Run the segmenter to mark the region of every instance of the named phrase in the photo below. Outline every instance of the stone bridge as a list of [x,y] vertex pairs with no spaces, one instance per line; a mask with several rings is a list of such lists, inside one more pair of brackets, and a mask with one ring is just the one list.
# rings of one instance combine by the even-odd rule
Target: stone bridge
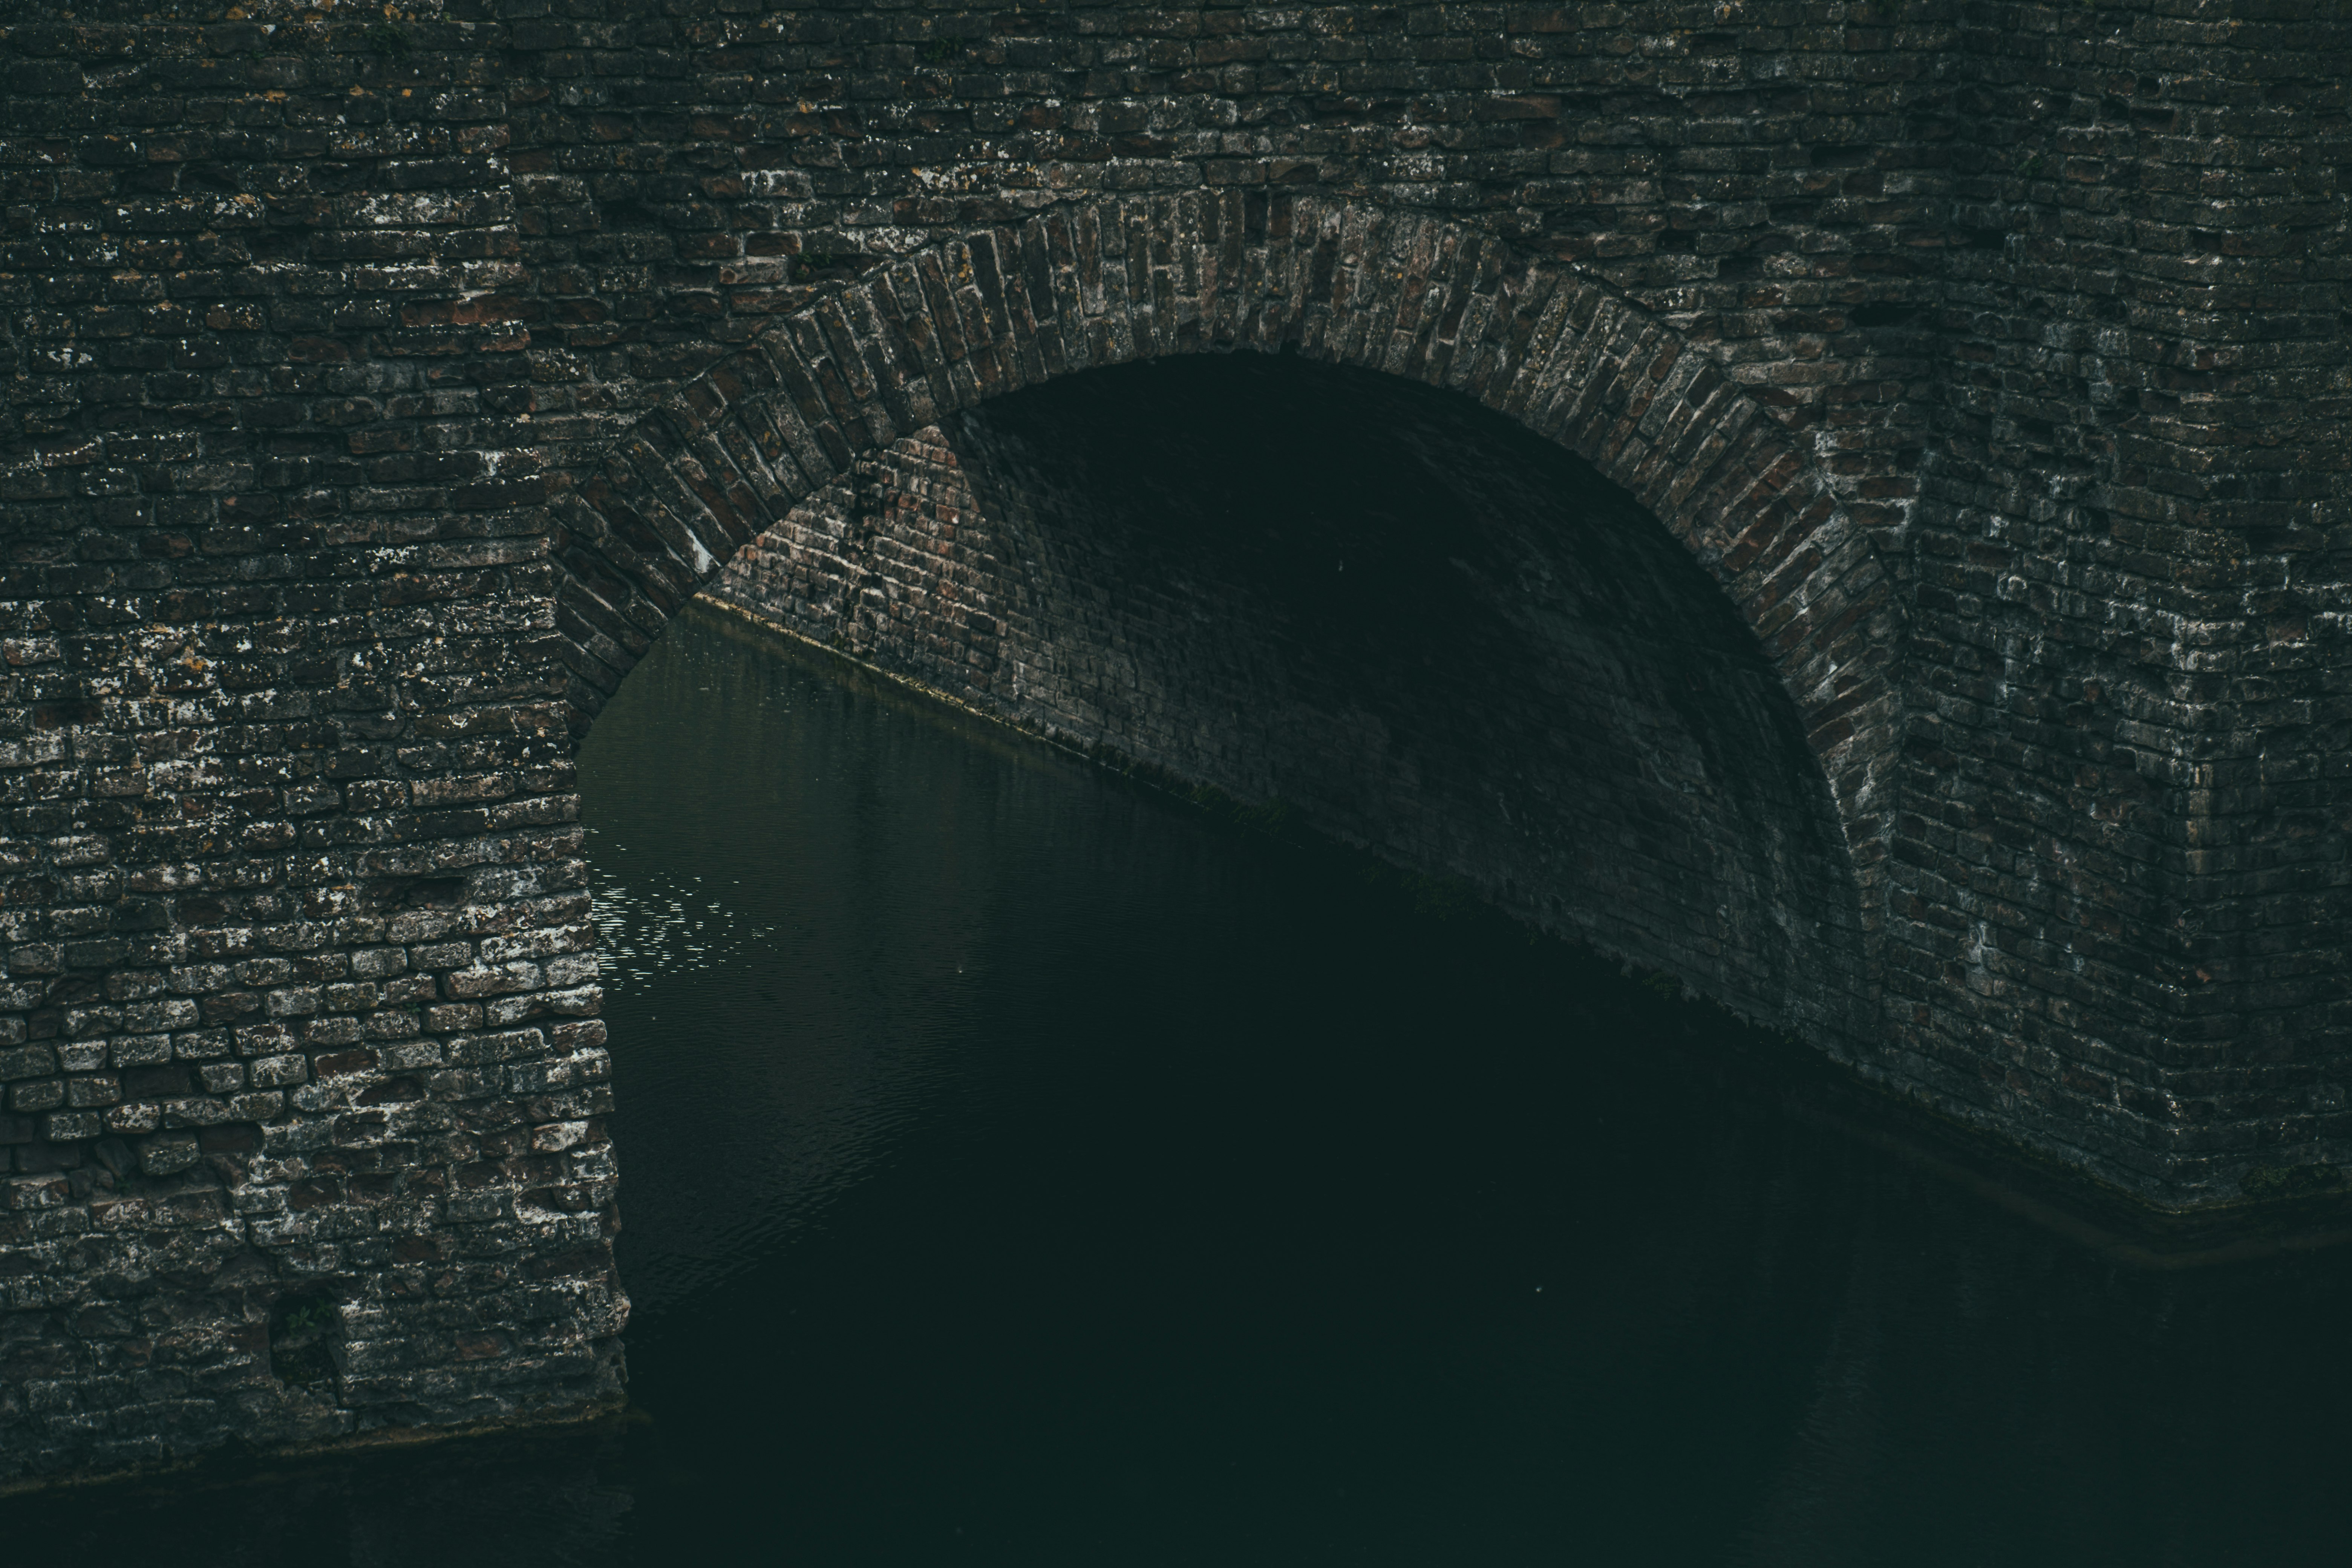
[[622,1323],[609,1068],[571,761],[581,734],[669,618],[702,592],[1034,731],[1303,818],[1811,1043],[1885,1089],[2162,1211],[2310,1200],[2350,1161],[2352,830],[2352,342],[2345,165],[2352,30],[2337,0],[1719,0],[1574,5],[690,4],[467,0],[353,8],[31,0],[0,19],[6,378],[0,542],[0,1479],[152,1463],[235,1436],[268,1446],[576,1413],[614,1396]]

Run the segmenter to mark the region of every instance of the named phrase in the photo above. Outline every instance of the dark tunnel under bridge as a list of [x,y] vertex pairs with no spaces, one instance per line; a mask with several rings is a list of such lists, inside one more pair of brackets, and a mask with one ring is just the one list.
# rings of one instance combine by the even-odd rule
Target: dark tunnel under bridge
[[1722,590],[1653,516],[1580,458],[1455,395],[1293,355],[1173,357],[1087,374],[1013,394],[898,440],[743,550],[709,590],[718,599],[1038,733],[1189,788],[1205,784],[1422,871],[1458,879],[1529,922],[1677,976],[1750,1017],[1857,1038],[1870,1027],[1858,889],[1833,806],[1794,703]]

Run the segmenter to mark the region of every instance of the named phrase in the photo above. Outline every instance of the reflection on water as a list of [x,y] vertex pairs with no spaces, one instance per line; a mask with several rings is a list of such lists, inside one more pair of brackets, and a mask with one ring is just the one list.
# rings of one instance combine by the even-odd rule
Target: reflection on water
[[617,1432],[436,1449],[243,1479],[223,1472],[137,1490],[0,1505],[0,1540],[92,1557],[168,1551],[173,1563],[672,1563],[684,1553],[792,1563],[2192,1564],[2339,1561],[2349,1262],[2336,1255],[2178,1276],[2125,1272],[1878,1154],[1817,1131],[1680,1047],[1702,1016],[1475,921],[1437,923],[1322,863],[1244,838],[978,725],[841,686],[757,636],[701,612],[678,624],[600,722],[583,760],[618,1075],[635,1420]]

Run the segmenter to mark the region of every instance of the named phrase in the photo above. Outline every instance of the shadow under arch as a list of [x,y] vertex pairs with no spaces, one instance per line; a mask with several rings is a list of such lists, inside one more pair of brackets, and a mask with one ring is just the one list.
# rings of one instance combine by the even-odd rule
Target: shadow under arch
[[578,733],[667,622],[746,543],[892,442],[1007,394],[1095,369],[1187,353],[1285,353],[1459,393],[1574,455],[1654,518],[1717,586],[1783,691],[1819,775],[1841,847],[1858,947],[1842,962],[1843,1005],[1807,1021],[1852,1040],[1874,1006],[1868,953],[1878,923],[1900,721],[1893,665],[1902,627],[1889,582],[1867,538],[1783,426],[1668,328],[1561,265],[1520,256],[1494,237],[1440,218],[1331,200],[1200,194],[1057,207],[1020,226],[982,229],[880,268],[814,299],[637,423],[577,487],[554,498],[557,626],[565,648]]

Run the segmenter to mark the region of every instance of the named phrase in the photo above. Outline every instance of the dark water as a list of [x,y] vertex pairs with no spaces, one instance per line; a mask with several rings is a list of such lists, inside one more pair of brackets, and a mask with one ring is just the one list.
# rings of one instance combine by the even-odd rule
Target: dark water
[[1440,1564],[2191,1564],[2346,1561],[2352,1263],[2338,1255],[2181,1276],[2124,1271],[1874,1152],[1793,1119],[1688,1041],[1707,1017],[1470,917],[1440,921],[1328,860],[1255,840],[982,727],[838,685],[752,635],[698,613],[633,678],[588,744],[582,778],[611,949],[609,1012],[619,1074],[634,1422],[620,1435],[491,1445],[0,1509],[0,1537],[79,1563],[164,1554],[173,1563]]

